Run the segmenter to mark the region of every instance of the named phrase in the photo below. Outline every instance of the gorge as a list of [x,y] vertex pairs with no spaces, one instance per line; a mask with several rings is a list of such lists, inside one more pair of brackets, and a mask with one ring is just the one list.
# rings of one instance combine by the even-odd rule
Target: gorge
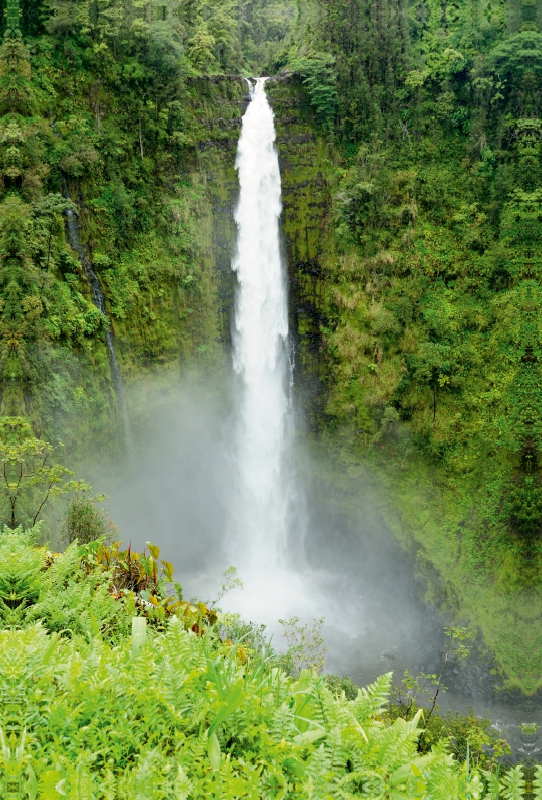
[[[326,618],[327,670],[365,684],[391,671],[400,690],[402,673],[437,675],[445,653],[449,708],[489,713],[530,775],[538,754],[542,651],[540,572],[540,222],[542,13],[536,2],[421,3],[398,0],[162,0],[1,0],[3,44],[0,49],[0,325],[0,370],[5,520],[10,530],[42,520],[34,542],[50,546],[44,571],[79,538],[86,572],[94,548],[77,511],[113,537],[104,507],[119,527],[118,537],[142,554],[149,540],[183,584],[178,603],[206,600],[205,615],[186,629],[198,634],[214,625],[211,599],[224,569],[234,564],[246,589],[233,589],[219,604],[255,625],[265,622],[277,643],[279,617]],[[142,588],[129,597],[109,587],[119,602],[160,628],[149,607],[167,600]],[[102,507],[65,467],[110,496]],[[458,659],[460,631],[469,631],[470,656]],[[208,757],[215,766],[219,761],[210,721]],[[218,755],[231,745],[217,722]],[[95,558],[116,559],[119,551],[104,550]]]

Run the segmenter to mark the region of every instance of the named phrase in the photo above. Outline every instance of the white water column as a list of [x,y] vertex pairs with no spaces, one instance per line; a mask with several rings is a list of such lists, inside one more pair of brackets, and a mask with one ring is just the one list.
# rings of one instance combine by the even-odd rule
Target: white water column
[[231,536],[231,555],[244,581],[284,566],[286,552],[290,485],[286,460],[290,408],[289,391],[287,278],[280,247],[279,218],[281,211],[281,181],[275,139],[274,115],[265,94],[265,79],[258,79],[251,91],[251,101],[243,118],[236,160],[241,193],[234,217],[238,227],[237,251],[232,264],[238,280],[235,309],[234,336],[234,368],[240,380],[240,395],[236,436],[237,495],[233,504],[234,529]]

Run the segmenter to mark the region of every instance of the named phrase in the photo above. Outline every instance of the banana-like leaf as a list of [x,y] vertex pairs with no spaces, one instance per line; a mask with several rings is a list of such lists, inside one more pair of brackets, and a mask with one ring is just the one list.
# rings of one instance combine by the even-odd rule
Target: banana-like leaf
[[412,775],[419,777],[423,776],[422,770],[431,764],[437,757],[435,754],[431,753],[424,756],[421,756],[400,767],[393,772],[390,779],[391,785],[396,785],[412,777]]
[[222,764],[222,755],[219,741],[216,733],[212,733],[208,738],[207,750],[212,769],[215,771],[219,771]]
[[300,746],[305,746],[309,744],[313,743],[326,736],[327,732],[324,730],[313,729],[305,732],[298,735],[293,738],[294,743]]
[[241,678],[232,688],[221,705],[222,706],[209,727],[209,735],[213,734],[217,726],[222,723],[236,710],[246,697],[246,693],[244,689],[244,683]]

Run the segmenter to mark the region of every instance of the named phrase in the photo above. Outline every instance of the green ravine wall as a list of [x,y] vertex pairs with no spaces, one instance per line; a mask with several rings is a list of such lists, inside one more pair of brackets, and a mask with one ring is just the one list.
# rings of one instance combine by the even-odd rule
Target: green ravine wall
[[[267,84],[275,114],[283,187],[283,235],[290,282],[290,313],[300,397],[306,411],[306,428],[334,454],[337,474],[380,486],[384,512],[406,549],[416,550],[430,600],[479,632],[496,661],[496,680],[533,694],[539,676],[536,617],[540,608],[532,530],[522,538],[508,523],[537,496],[518,456],[528,432],[536,370],[522,352],[521,324],[533,336],[530,278],[516,296],[512,278],[501,275],[504,263],[523,264],[522,240],[533,236],[532,196],[516,191],[523,228],[498,228],[499,185],[513,187],[509,165],[514,159],[532,180],[533,120],[518,122],[518,153],[499,152],[502,171],[491,149],[469,150],[460,107],[452,125],[442,114],[455,103],[446,92],[425,112],[409,88],[402,90],[414,109],[409,132],[387,151],[383,129],[358,131],[348,147],[338,141],[329,116],[316,118],[300,74],[286,70]],[[129,52],[117,62],[113,51],[96,44],[105,61],[92,60],[63,34],[30,38],[27,49],[14,28],[2,47],[0,97],[3,107],[2,166],[6,190],[1,208],[2,247],[8,255],[3,287],[2,414],[28,416],[37,435],[65,443],[64,461],[75,466],[92,451],[105,458],[123,452],[122,407],[111,380],[103,325],[111,324],[135,438],[148,413],[141,385],[172,387],[184,376],[212,375],[217,382],[228,372],[233,283],[230,263],[235,241],[233,214],[237,193],[235,154],[248,87],[239,75],[200,74],[188,69],[182,80],[161,79],[155,66],[140,83]],[[79,219],[81,241],[101,283],[109,323],[94,308],[86,275],[65,234],[64,179]],[[481,343],[491,357],[500,346],[507,353],[506,370],[496,371],[490,394],[497,412],[486,411],[486,378]],[[498,504],[517,485],[520,491],[512,514]],[[499,427],[507,402],[519,419]],[[485,453],[495,475],[489,483],[484,476]],[[515,397],[516,372],[523,382]],[[506,246],[516,254],[505,261]]]
[[[384,443],[369,444],[353,427],[326,427],[327,374],[322,333],[326,328],[325,308],[334,289],[328,266],[336,258],[330,225],[332,177],[336,156],[328,139],[319,130],[300,80],[294,77],[268,82],[268,92],[275,114],[283,190],[283,238],[290,282],[290,326],[295,339],[297,382],[306,411],[306,428],[327,443],[335,479],[373,484],[383,514],[407,552],[415,553],[418,573],[430,603],[475,630],[494,665],[495,684],[531,694],[536,691],[542,650],[535,621],[541,610],[536,591],[472,577],[462,557],[462,539],[473,535],[463,517],[470,510],[457,495],[444,489],[423,459],[409,461],[407,469],[391,457]],[[234,287],[230,264],[235,241],[233,214],[238,188],[234,166],[236,147],[247,98],[246,83],[238,77],[191,78],[187,83],[191,146],[176,171],[178,188],[165,198],[183,198],[179,210],[183,235],[191,237],[187,278],[194,264],[198,272],[198,294],[176,289],[166,269],[139,285],[128,315],[120,316],[107,280],[102,280],[130,405],[134,418],[146,416],[137,405],[142,399],[136,385],[150,377],[167,391],[186,373],[219,375],[229,369],[230,329]],[[83,238],[92,257],[104,251],[97,222],[85,210],[90,204],[82,184],[77,195],[82,210]],[[75,427],[95,436],[96,419],[77,426],[67,418],[57,426],[60,435]],[[105,414],[98,436],[108,440],[114,416]],[[126,265],[141,259],[140,251],[122,256]],[[74,458],[85,449],[85,438],[78,435]],[[156,251],[152,248],[146,257],[150,263]],[[106,364],[105,347],[100,362]]]

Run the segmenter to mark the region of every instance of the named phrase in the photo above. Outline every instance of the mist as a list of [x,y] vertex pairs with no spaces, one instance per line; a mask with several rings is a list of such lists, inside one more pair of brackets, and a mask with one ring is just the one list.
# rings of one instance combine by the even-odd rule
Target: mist
[[411,558],[400,548],[381,516],[374,489],[341,474],[324,448],[298,436],[292,449],[290,469],[296,473],[296,493],[291,499],[287,560],[280,568],[268,569],[266,579],[243,571],[244,555],[241,548],[236,556],[230,540],[232,499],[235,494],[235,383],[233,379],[218,387],[216,379],[181,382],[174,391],[159,393],[150,386],[137,388],[137,396],[145,395],[147,412],[136,439],[130,465],[102,465],[90,468],[92,486],[108,494],[107,507],[125,543],[142,550],[149,541],[161,547],[163,557],[174,564],[176,579],[183,585],[185,596],[211,601],[217,595],[223,570],[236,565],[245,589],[235,589],[221,601],[222,608],[241,613],[244,620],[265,623],[277,646],[281,646],[279,619],[298,615],[304,621],[325,616],[324,634],[328,648],[326,669],[364,683],[385,671],[421,668],[435,656],[443,626],[434,613],[424,605]]
[[[425,586],[416,576],[415,558],[401,548],[379,511],[384,500],[371,480],[349,475],[347,467],[336,461],[328,442],[318,442],[304,433],[301,414],[297,416],[297,437],[293,440],[290,467],[296,474],[296,496],[302,528],[296,526],[292,511],[287,563],[280,569],[269,569],[266,578],[242,571],[243,552],[236,558],[229,540],[232,500],[235,490],[236,381],[226,372],[194,380],[189,377],[162,391],[150,383],[133,386],[127,397],[131,409],[139,409],[130,464],[96,462],[84,471],[96,491],[108,493],[107,509],[120,530],[124,544],[141,551],[149,541],[161,547],[161,557],[172,562],[186,599],[211,600],[217,597],[224,569],[236,565],[245,588],[231,591],[218,603],[223,610],[237,612],[246,621],[266,625],[266,633],[276,650],[287,649],[278,620],[298,616],[305,623],[324,616],[323,635],[327,648],[324,672],[347,676],[363,687],[385,672],[392,672],[399,683],[406,668],[413,674],[437,671],[442,663],[443,627],[451,622],[424,602]],[[450,690],[438,697],[442,709],[467,713],[472,707],[481,717],[486,711],[519,756],[525,755],[518,725],[532,716],[530,709],[490,698],[485,690],[483,673],[478,680],[448,671],[444,679]]]

